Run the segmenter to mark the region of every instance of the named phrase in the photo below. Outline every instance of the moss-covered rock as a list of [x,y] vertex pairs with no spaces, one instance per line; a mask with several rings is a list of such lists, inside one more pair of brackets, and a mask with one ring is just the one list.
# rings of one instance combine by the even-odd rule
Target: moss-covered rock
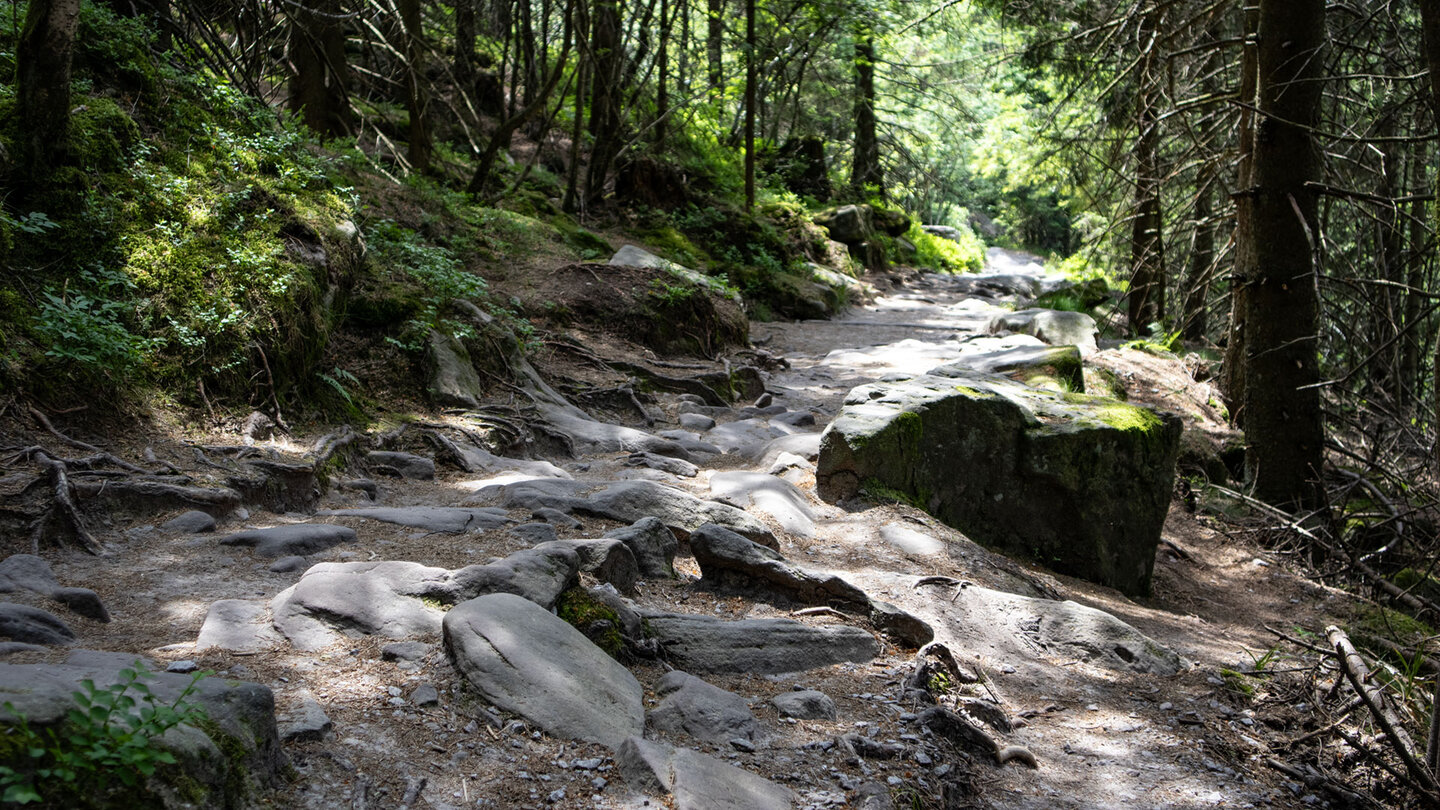
[[841,413],[823,435],[816,477],[822,496],[832,501],[850,497],[868,486],[915,503],[980,542],[1032,559],[1064,573],[1109,585],[1131,595],[1148,594],[1155,548],[1169,504],[1181,427],[1179,418],[1102,397],[1041,390],[1007,378],[959,367],[945,367],[906,382],[865,385],[851,392]]

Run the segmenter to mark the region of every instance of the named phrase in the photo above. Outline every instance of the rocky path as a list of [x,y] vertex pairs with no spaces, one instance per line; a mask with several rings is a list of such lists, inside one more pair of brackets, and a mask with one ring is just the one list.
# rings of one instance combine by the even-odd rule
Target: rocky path
[[[110,623],[64,615],[78,646],[143,656],[157,668],[198,666],[273,689],[293,777],[265,802],[298,807],[865,807],[1123,808],[1300,807],[1324,802],[1260,765],[1268,737],[1282,733],[1253,697],[1228,687],[1220,669],[1247,669],[1272,643],[1264,625],[1319,627],[1343,602],[1173,508],[1157,565],[1155,597],[1141,601],[1001,558],[905,504],[825,503],[815,496],[817,437],[855,385],[912,376],[947,362],[975,363],[1040,342],[1026,335],[985,336],[990,319],[1056,282],[1025,255],[994,251],[986,274],[922,277],[830,322],[754,324],[754,342],[789,366],[768,371],[762,398],[746,408],[713,407],[698,396],[659,395],[641,424],[605,424],[543,392],[530,392],[577,455],[527,460],[500,458],[465,440],[484,426],[461,415],[387,456],[369,456],[370,479],[339,479],[317,515],[239,512],[221,525],[117,523],[113,557],[67,556],[53,561],[54,584],[90,586],[109,611]],[[1091,359],[1146,387],[1145,360],[1103,352]],[[63,662],[75,652],[12,650],[8,663]],[[931,636],[953,655],[915,655]],[[6,597],[44,608],[42,593]]]

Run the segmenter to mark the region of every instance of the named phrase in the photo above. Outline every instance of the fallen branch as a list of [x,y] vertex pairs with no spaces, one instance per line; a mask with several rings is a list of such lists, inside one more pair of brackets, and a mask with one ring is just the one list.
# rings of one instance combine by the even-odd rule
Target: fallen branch
[[1398,718],[1386,704],[1383,689],[1372,683],[1369,669],[1344,632],[1336,625],[1326,627],[1326,636],[1348,681],[1362,699],[1385,734],[1387,740],[1404,763],[1410,776],[1419,786],[1415,789],[1432,804],[1440,805],[1440,787],[1435,777],[1416,757],[1414,744]]
[[1350,804],[1371,807],[1380,807],[1377,803],[1362,794],[1351,791],[1329,778],[1314,772],[1301,769],[1272,757],[1266,757],[1264,761],[1267,766],[1313,789],[1320,789],[1329,792],[1338,798]]

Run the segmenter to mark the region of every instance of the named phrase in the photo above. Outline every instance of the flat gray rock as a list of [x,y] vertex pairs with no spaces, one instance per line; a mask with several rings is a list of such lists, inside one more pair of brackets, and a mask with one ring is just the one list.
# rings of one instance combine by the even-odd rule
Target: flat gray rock
[[354,516],[434,532],[451,533],[480,532],[500,528],[512,522],[502,509],[418,506],[414,507],[377,507],[319,511],[319,515]]
[[431,480],[435,478],[436,468],[434,459],[409,453],[389,451],[372,451],[366,454],[366,461],[373,466],[392,472],[397,477],[415,480]]
[[500,708],[520,715],[555,736],[616,746],[628,737],[640,734],[644,726],[643,689],[633,676],[571,626],[535,603],[509,594],[492,594],[463,602],[445,615],[443,626],[446,647],[453,665],[484,698]]
[[277,559],[267,567],[267,570],[273,573],[293,573],[308,567],[308,562],[305,557],[297,555],[292,555]]
[[715,419],[700,413],[679,413],[677,420],[680,428],[684,430],[702,433],[716,427]]
[[451,570],[408,562],[323,563],[310,568],[295,585],[277,595],[270,603],[274,626],[299,650],[317,650],[353,635],[375,635],[400,639],[437,634],[444,614],[441,605],[451,605],[488,593],[511,593],[551,609],[562,592],[575,584],[580,564],[576,551],[558,541],[518,551],[492,563]]
[[801,690],[776,695],[771,701],[781,716],[799,719],[832,720],[838,719],[837,708],[834,700],[822,692],[815,690]]
[[214,647],[235,652],[254,653],[278,647],[284,640],[271,624],[269,607],[263,601],[237,600],[221,600],[211,604],[196,641],[196,650],[202,650]]
[[1095,320],[1085,313],[1033,308],[997,315],[986,328],[990,332],[1007,331],[1031,335],[1051,345],[1075,345],[1084,355],[1098,351],[1096,336],[1098,332]]
[[765,738],[764,728],[751,712],[747,701],[738,695],[711,684],[698,677],[676,670],[662,677],[654,690],[662,699],[649,713],[650,724],[657,729],[672,734],[684,734],[715,745],[724,745],[734,738],[760,744]]
[[582,528],[583,524],[578,520],[562,511],[551,508],[543,507],[532,511],[531,517],[561,528],[574,529]]
[[605,533],[603,537],[621,540],[628,546],[634,555],[641,575],[654,578],[674,578],[673,561],[678,548],[678,542],[674,534],[660,519],[653,517],[644,517],[629,526],[615,529]]
[[434,647],[429,644],[411,641],[409,642],[395,642],[384,645],[381,649],[382,660],[391,661],[402,661],[417,662],[423,660]]
[[710,491],[715,498],[743,509],[751,509],[770,517],[788,533],[805,538],[813,537],[815,532],[815,516],[804,494],[793,484],[779,477],[762,473],[733,470],[713,473],[710,480]]
[[0,593],[28,590],[45,596],[60,586],[48,561],[38,556],[27,554],[14,554],[0,561]]
[[535,522],[516,525],[507,530],[509,534],[530,545],[537,545],[541,543],[559,540],[558,533],[552,524],[543,522]]
[[1175,674],[1189,666],[1181,656],[1109,613],[1072,602],[1023,596],[973,585],[968,587],[953,601],[943,601],[944,620],[953,636],[970,639],[975,645],[974,649],[996,657],[1017,661],[1038,656],[1077,659],[1114,670],[1163,675]]
[[723,527],[708,524],[697,529],[689,538],[691,550],[702,571],[702,583],[712,588],[745,592],[773,593],[808,604],[826,604],[837,602],[868,608],[870,604],[868,596],[856,586],[833,574],[812,572],[795,565],[773,550],[755,543]]
[[217,523],[213,516],[203,511],[191,510],[161,524],[159,528],[163,531],[179,534],[195,534],[212,532],[216,527]]
[[12,603],[0,603],[0,638],[22,643],[57,646],[75,642],[74,634],[65,623],[46,611],[24,605]]
[[261,529],[248,530],[228,535],[219,540],[219,544],[251,547],[257,555],[264,557],[279,557],[310,554],[325,550],[345,542],[355,542],[358,534],[351,528],[330,524],[291,524]]
[[615,753],[616,766],[629,785],[652,796],[672,796],[675,810],[791,810],[798,798],[793,791],[746,770],[692,750],[632,737],[619,746]]
[[299,710],[278,723],[278,733],[284,742],[300,741],[321,741],[332,731],[332,722],[320,704],[313,698],[308,696],[303,699]]
[[644,467],[661,471],[680,477],[693,478],[698,474],[699,468],[694,464],[682,459],[659,455],[652,453],[639,452],[631,454],[626,460],[626,465],[633,467]]
[[879,654],[880,644],[869,632],[847,625],[809,625],[789,619],[757,619],[726,621],[710,616],[641,611],[642,616],[673,662],[691,672],[769,674],[804,671],[839,663],[869,661]]
[[679,537],[685,537],[705,523],[715,523],[768,546],[778,545],[772,532],[756,518],[736,507],[714,501],[701,500],[677,488],[649,481],[590,482],[544,479],[487,487],[476,493],[477,502],[494,503],[505,509],[531,509],[551,508],[566,513],[580,513],[631,523],[646,517],[655,517]]
[[791,432],[771,426],[767,420],[759,418],[749,418],[723,424],[717,426],[706,434],[706,440],[718,447],[724,452],[734,454],[753,461],[758,460],[767,446],[773,439]]

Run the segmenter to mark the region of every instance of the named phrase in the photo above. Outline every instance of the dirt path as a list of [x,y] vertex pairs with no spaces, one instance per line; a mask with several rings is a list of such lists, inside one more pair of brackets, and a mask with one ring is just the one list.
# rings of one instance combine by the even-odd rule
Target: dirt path
[[[1267,740],[1286,733],[1286,704],[1259,682],[1250,696],[1230,686],[1220,669],[1247,669],[1275,643],[1264,627],[1317,629],[1347,609],[1344,598],[1288,573],[1280,560],[1218,534],[1179,507],[1173,507],[1156,567],[1155,597],[1136,602],[1094,585],[1026,568],[990,553],[915,509],[895,504],[848,512],[814,499],[813,468],[800,465],[785,475],[809,495],[814,532],[779,532],[782,554],[808,567],[833,570],[871,593],[928,620],[964,663],[989,678],[968,690],[1026,722],[1003,740],[1032,750],[1039,769],[965,759],[923,733],[898,697],[900,681],[912,670],[912,652],[888,644],[876,661],[784,676],[732,676],[707,679],[746,698],[774,736],[760,751],[706,749],[796,790],[804,807],[860,806],[861,786],[874,783],[904,805],[1013,808],[1307,807],[1325,803],[1259,764]],[[178,537],[146,525],[115,525],[115,555],[100,559],[72,553],[54,560],[61,583],[95,588],[116,620],[108,625],[74,621],[82,646],[135,653],[162,664],[187,658],[218,673],[271,685],[282,711],[294,711],[308,698],[321,705],[335,726],[326,740],[288,743],[297,781],[272,800],[277,807],[396,807],[410,793],[413,807],[636,807],[602,747],[557,741],[513,719],[498,718],[464,689],[436,640],[417,662],[383,660],[381,639],[360,639],[316,653],[299,653],[282,644],[248,655],[194,649],[209,604],[221,599],[268,600],[299,578],[241,550],[217,547],[213,536]],[[770,376],[766,388],[791,411],[811,411],[820,431],[856,384],[918,373],[991,345],[982,328],[1007,299],[972,294],[1028,283],[1040,269],[1023,254],[998,253],[982,276],[925,276],[831,322],[753,324],[754,342],[790,364]],[[1185,657],[1192,666],[1172,677],[1105,668],[1037,644],[999,622],[985,621],[963,589],[914,585],[918,577],[944,575],[995,590],[1071,600],[1109,612]],[[360,542],[311,556],[308,561],[406,560],[453,568],[512,553],[527,543],[504,531],[444,536],[354,518],[327,518],[358,529]],[[693,559],[681,558],[682,580],[645,582],[636,601],[644,606],[737,619],[788,615],[771,604],[700,590]],[[436,482],[380,481],[382,505],[466,505],[487,480],[443,470]],[[651,478],[709,498],[710,468],[691,479],[626,467],[624,454],[553,461],[580,479]],[[771,697],[800,686],[826,691],[839,705],[838,720],[786,722],[768,702]],[[852,758],[832,743],[849,732],[906,747],[900,759]],[[1196,399],[1189,380],[1131,377],[1139,395],[1174,389],[1178,404]],[[589,517],[560,537],[594,537],[621,524]],[[307,516],[255,513],[224,528],[303,521]],[[666,670],[660,664],[637,664],[634,671],[648,691]],[[439,705],[415,706],[410,696],[421,683],[437,687]],[[663,395],[658,404],[668,423],[678,418],[676,397]],[[325,506],[355,505],[357,493],[337,490]],[[727,454],[711,465],[728,470],[750,466]],[[65,657],[56,653],[12,656],[14,662]],[[167,451],[181,462],[188,449],[177,444]],[[835,617],[805,616],[806,622],[843,622]],[[1184,375],[1176,362],[1161,373]]]

